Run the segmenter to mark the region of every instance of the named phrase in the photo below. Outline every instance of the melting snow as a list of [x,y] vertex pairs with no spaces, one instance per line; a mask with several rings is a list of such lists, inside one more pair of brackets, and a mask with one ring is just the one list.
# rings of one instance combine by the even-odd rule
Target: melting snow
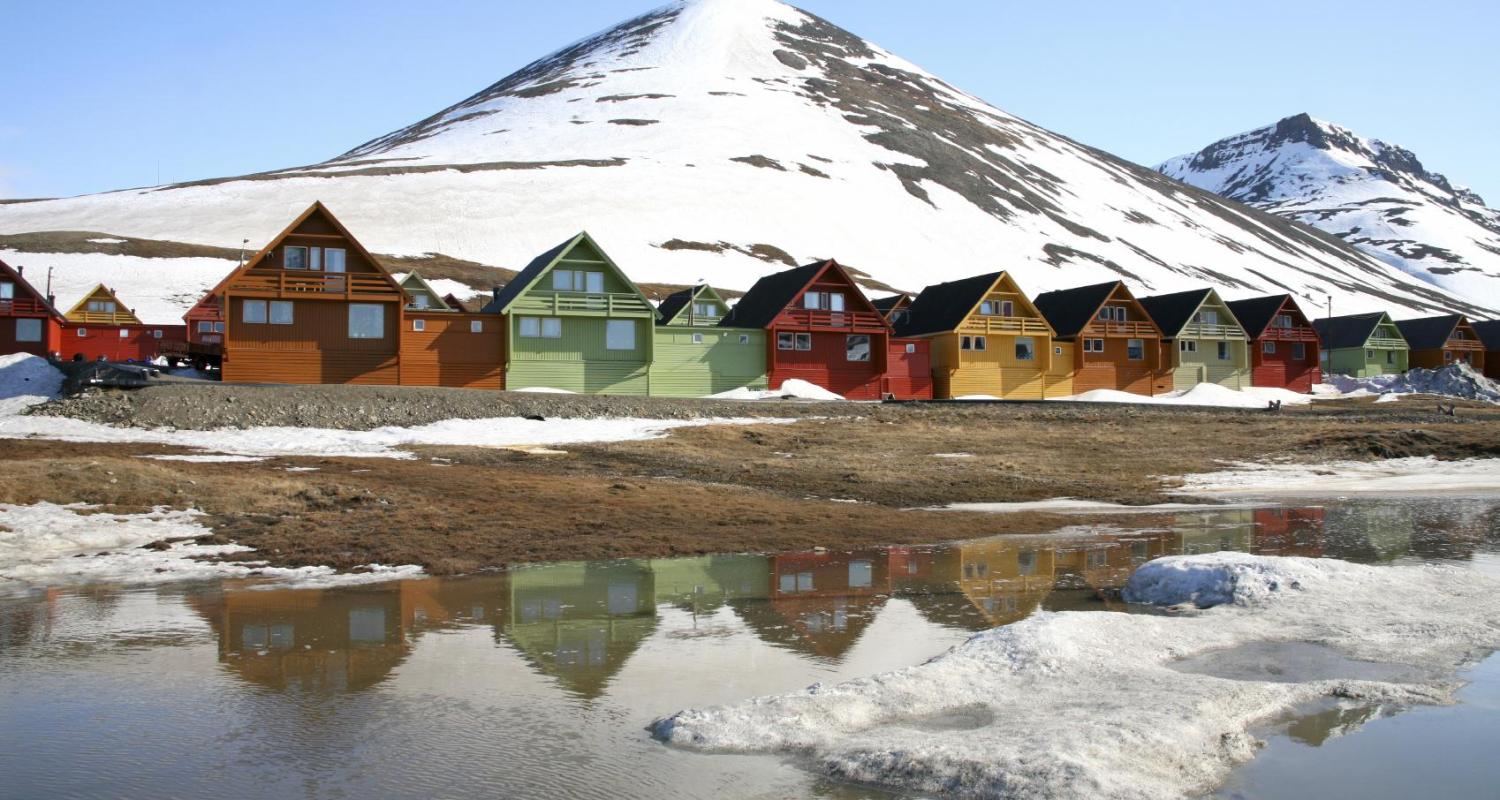
[[1475,459],[1456,461],[1440,461],[1432,457],[1412,457],[1374,461],[1340,461],[1316,464],[1238,462],[1221,471],[1184,476],[1178,493],[1209,495],[1261,495],[1325,497],[1352,494],[1390,494],[1397,493],[1421,495],[1492,493],[1500,491],[1500,459]]
[[1256,387],[1239,390],[1234,390],[1215,384],[1204,383],[1187,390],[1179,390],[1156,396],[1148,396],[1107,389],[1093,390],[1076,396],[1054,399],[1060,402],[1083,402],[1217,407],[1253,409],[1265,409],[1271,401],[1280,401],[1284,405],[1301,405],[1310,403],[1314,398],[1310,395],[1298,393],[1283,389]]
[[[1221,554],[1160,559],[1139,569],[1125,589],[1131,602],[1179,606],[1175,615],[1048,611],[978,636],[925,664],[862,679],[721,707],[681,711],[652,724],[653,735],[676,747],[707,751],[798,755],[832,777],[918,793],[969,796],[1115,798],[1169,798],[1199,795],[1219,785],[1233,766],[1255,756],[1253,728],[1310,701],[1405,704],[1446,702],[1456,687],[1452,677],[1458,669],[1500,646],[1500,581],[1454,567],[1367,567],[1338,561]],[[1321,676],[1278,682],[1228,679],[1174,669],[1175,662],[1259,642],[1303,642],[1326,646],[1353,660],[1402,663],[1424,678],[1408,683]]]
[[785,399],[794,399],[828,401],[843,401],[844,397],[824,388],[803,380],[793,378],[784,380],[780,388],[772,390],[756,390],[743,387],[708,396],[711,399],[749,401]]

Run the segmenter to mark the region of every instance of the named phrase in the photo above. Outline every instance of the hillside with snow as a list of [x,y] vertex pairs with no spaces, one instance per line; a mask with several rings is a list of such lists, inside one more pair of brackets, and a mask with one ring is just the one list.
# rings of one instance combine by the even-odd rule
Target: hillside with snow
[[[636,280],[745,289],[763,274],[828,256],[855,268],[871,289],[908,289],[1003,267],[1031,293],[1121,278],[1146,295],[1212,284],[1230,298],[1285,291],[1320,309],[1331,294],[1340,312],[1387,309],[1400,318],[1451,309],[1486,317],[1500,308],[1492,293],[1455,295],[1350,248],[1336,238],[1221,198],[1016,118],[827,21],[773,0],[686,0],[655,10],[547,56],[445,110],[319,164],[263,173],[63,199],[0,203],[0,257],[35,276],[49,266],[71,292],[103,275],[133,275],[125,302],[172,310],[214,282],[201,266],[165,257],[149,279],[120,252],[77,253],[57,231],[146,241],[146,252],[184,244],[213,248],[227,270],[243,239],[258,248],[313,200],[322,200],[373,252],[514,268],[578,230],[587,229]],[[484,273],[424,269],[422,274],[486,289]]]
[[1323,230],[1416,277],[1491,308],[1500,306],[1500,211],[1488,207],[1476,193],[1424,168],[1417,156],[1408,150],[1302,114],[1281,120],[1274,125],[1217,141],[1199,152],[1167,161],[1157,168],[1168,176]]

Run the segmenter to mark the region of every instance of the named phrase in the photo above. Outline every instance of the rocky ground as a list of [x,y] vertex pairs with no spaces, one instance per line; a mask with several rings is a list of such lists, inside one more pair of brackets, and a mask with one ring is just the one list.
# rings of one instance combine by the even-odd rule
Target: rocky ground
[[1306,461],[1433,455],[1443,458],[1500,457],[1500,408],[1461,402],[1454,418],[1437,414],[1435,401],[1415,398],[1393,403],[1345,400],[1281,412],[1074,404],[868,404],[771,402],[754,403],[356,387],[248,387],[198,384],[157,386],[132,392],[93,392],[36,409],[103,422],[198,429],[260,425],[369,427],[495,416],[798,417],[797,424],[683,428],[660,440],[563,447],[562,452],[464,447],[422,447],[417,459],[279,458],[250,463],[214,464],[146,460],[139,456],[172,451],[161,446],[0,441],[0,502],[88,502],[128,511],[160,505],[204,510],[218,540],[241,542],[279,565],[419,563],[434,573],[468,572],[526,561],[923,543],[1107,521],[1032,513],[995,515],[918,509],[951,503],[1037,500],[1063,496],[1137,504],[1170,500],[1171,476],[1216,469],[1229,460],[1287,458]]

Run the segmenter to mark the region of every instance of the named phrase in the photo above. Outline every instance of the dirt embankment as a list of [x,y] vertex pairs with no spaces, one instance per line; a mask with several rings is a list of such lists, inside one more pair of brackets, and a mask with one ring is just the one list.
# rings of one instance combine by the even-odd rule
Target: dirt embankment
[[660,440],[567,447],[558,455],[463,447],[422,448],[415,459],[281,458],[252,463],[212,464],[145,460],[140,455],[171,451],[157,446],[0,441],[0,502],[86,502],[133,510],[158,505],[203,509],[219,540],[241,542],[277,564],[418,563],[437,573],[466,572],[527,561],[912,544],[1014,532],[1037,532],[1090,519],[1029,514],[990,515],[910,509],[955,502],[1035,500],[1063,496],[1131,503],[1160,502],[1169,476],[1215,469],[1227,460],[1367,458],[1430,455],[1447,458],[1500,456],[1500,409],[1470,405],[1445,418],[1422,399],[1391,403],[1345,402],[1278,413],[1061,404],[979,405],[764,404],[342,387],[162,387],[131,393],[100,393],[47,408],[103,421],[196,428],[256,424],[348,424],[358,427],[533,413],[549,416],[799,416],[798,424],[683,428]]

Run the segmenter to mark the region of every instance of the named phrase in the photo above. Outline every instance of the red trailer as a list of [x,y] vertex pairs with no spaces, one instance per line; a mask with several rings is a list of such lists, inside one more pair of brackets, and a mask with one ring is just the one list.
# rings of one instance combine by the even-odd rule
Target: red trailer
[[55,309],[50,299],[44,296],[26,281],[21,271],[0,260],[0,355],[24,353],[45,357],[59,349],[62,316]]
[[1250,338],[1252,386],[1287,389],[1295,392],[1310,393],[1314,385],[1321,382],[1320,343],[1316,330],[1291,295],[1275,295],[1226,303]]
[[[720,323],[724,327],[761,328],[767,331],[767,368],[770,389],[779,389],[787,379],[800,379],[851,399],[876,400],[890,393],[898,399],[931,398],[930,364],[920,345],[908,354],[904,345],[895,380],[890,381],[891,329],[885,318],[863,294],[847,271],[835,261],[828,260],[766,276],[759,280]],[[927,375],[925,382],[910,373],[920,363],[926,363]]]

